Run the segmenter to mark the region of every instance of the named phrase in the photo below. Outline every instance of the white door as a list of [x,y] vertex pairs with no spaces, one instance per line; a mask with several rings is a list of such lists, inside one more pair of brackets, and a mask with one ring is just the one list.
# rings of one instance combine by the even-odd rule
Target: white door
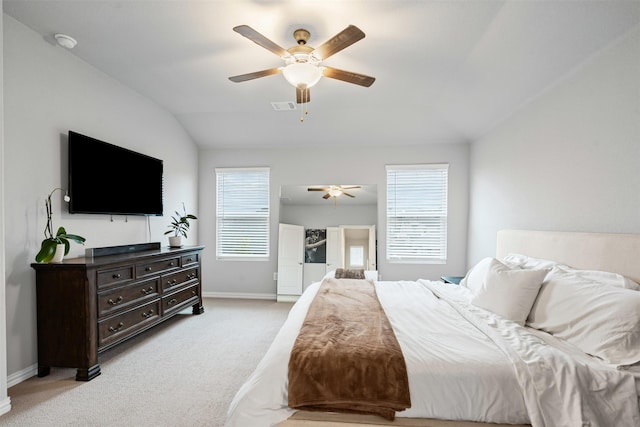
[[342,228],[338,227],[327,227],[326,232],[327,241],[326,252],[326,272],[332,271],[338,268],[343,268],[344,232]]
[[296,300],[298,296],[302,294],[303,286],[304,239],[304,226],[284,224],[279,224],[278,250],[277,297],[278,301],[292,301]]
[[376,229],[375,224],[369,227],[368,258],[368,263],[367,270],[377,270],[376,246]]

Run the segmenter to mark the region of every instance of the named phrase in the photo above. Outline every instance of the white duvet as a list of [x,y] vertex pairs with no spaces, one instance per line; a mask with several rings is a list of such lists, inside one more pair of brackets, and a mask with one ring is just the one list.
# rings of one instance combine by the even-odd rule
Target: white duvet
[[[534,427],[589,426],[640,426],[640,414],[635,378],[631,373],[607,367],[564,344],[499,317],[489,312],[468,304],[469,290],[459,286],[421,280],[420,281],[376,282],[378,297],[391,323],[404,354],[408,372],[412,407],[396,414],[400,417],[433,418],[503,423],[531,423]],[[309,306],[321,283],[315,283],[308,288],[291,310],[288,318],[259,365],[237,393],[228,410],[226,427],[248,427],[273,426],[289,417],[294,411],[287,407],[287,369],[289,354]]]

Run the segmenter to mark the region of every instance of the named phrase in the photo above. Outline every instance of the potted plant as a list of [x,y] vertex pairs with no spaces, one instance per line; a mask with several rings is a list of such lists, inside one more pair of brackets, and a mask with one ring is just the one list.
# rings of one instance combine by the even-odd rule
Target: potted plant
[[[83,245],[86,239],[78,235],[67,233],[64,227],[59,227],[55,235],[53,235],[52,210],[52,196],[56,190],[64,191],[60,188],[55,188],[48,196],[45,202],[47,214],[47,223],[44,231],[45,239],[42,241],[40,250],[35,257],[36,262],[42,262],[46,263],[53,262],[61,262],[64,256],[68,254],[71,240]],[[65,194],[64,199],[66,203],[70,200],[69,196]]]
[[170,229],[164,233],[165,235],[172,234],[174,235],[169,237],[169,247],[182,247],[182,237],[187,238],[187,231],[189,230],[190,226],[189,220],[197,220],[197,217],[194,215],[186,213],[186,209],[184,203],[182,203],[183,208],[183,212],[182,216],[178,211],[175,211],[175,216],[172,216],[172,221],[168,227]]

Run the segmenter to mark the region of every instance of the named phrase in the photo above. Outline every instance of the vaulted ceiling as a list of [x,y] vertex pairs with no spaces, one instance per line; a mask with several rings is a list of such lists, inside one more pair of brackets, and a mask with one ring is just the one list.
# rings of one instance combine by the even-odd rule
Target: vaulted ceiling
[[[116,0],[4,0],[4,11],[52,42],[55,32],[73,36],[79,43],[70,52],[170,111],[200,147],[357,146],[462,142],[474,141],[640,23],[640,2],[631,0],[588,1],[396,0],[285,0],[279,1],[207,0]],[[281,59],[231,29],[245,23],[284,48],[294,46],[293,30],[304,27],[312,33],[308,45],[316,47],[351,24],[363,30],[367,37],[327,59],[323,65],[373,76],[377,79],[369,89],[325,77],[312,89],[309,113],[301,123],[301,110],[275,111],[270,102],[295,101],[295,91],[280,74],[233,84],[227,77],[284,65]]]

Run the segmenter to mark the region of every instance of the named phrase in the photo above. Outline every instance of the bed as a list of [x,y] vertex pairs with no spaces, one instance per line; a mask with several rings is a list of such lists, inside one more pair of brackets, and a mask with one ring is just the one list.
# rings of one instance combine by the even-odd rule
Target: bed
[[[296,411],[288,407],[288,365],[290,354],[308,310],[322,283],[311,285],[292,308],[287,320],[257,368],[239,390],[229,408],[227,427],[264,426],[294,427],[299,426],[389,425],[409,426],[462,427],[481,425],[558,426],[567,425],[640,426],[640,335],[637,318],[640,314],[640,268],[637,257],[640,252],[640,235],[592,233],[570,233],[506,230],[498,233],[496,255],[482,260],[470,270],[460,286],[427,280],[374,283],[378,298],[392,326],[405,358],[411,396],[411,407],[397,413],[394,422],[369,415]],[[571,316],[590,319],[587,328],[560,328],[558,324],[575,323]],[[609,317],[622,323],[623,337],[617,336],[616,324],[608,331]],[[504,286],[508,278],[509,294],[505,295]],[[550,307],[560,314],[549,316]]]

